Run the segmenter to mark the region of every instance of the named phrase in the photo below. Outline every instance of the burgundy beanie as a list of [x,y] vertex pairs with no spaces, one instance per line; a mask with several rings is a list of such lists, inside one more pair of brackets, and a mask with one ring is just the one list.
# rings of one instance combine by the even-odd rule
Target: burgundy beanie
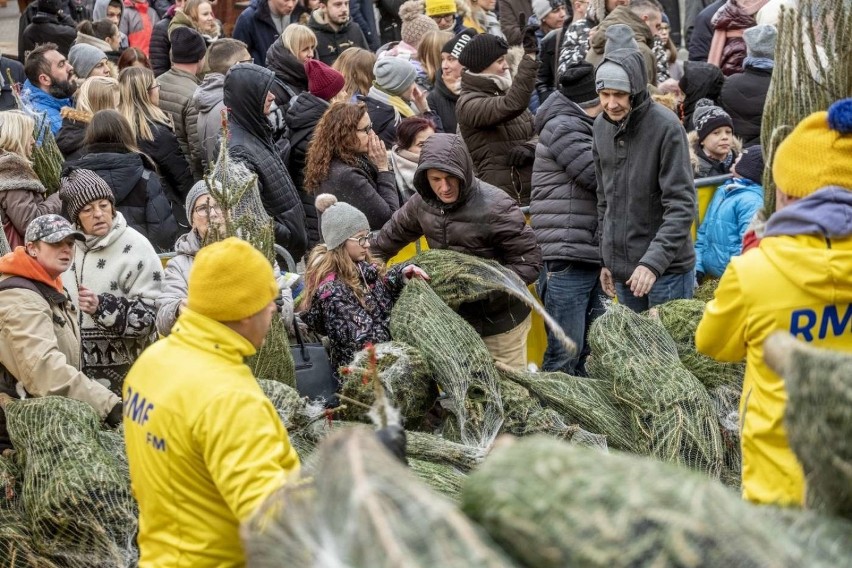
[[304,64],[305,70],[308,80],[308,89],[310,93],[325,101],[329,101],[341,91],[345,83],[345,80],[342,74],[320,61],[315,59],[307,59]]

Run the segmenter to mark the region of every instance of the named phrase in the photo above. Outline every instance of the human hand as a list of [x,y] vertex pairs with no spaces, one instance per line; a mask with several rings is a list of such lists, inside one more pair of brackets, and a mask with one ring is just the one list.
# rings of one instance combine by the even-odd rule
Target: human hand
[[630,278],[626,282],[634,296],[639,297],[643,297],[649,293],[657,279],[656,275],[647,267],[639,265],[634,271]]
[[78,301],[80,310],[87,314],[92,315],[95,313],[99,305],[99,298],[93,291],[83,286],[79,286],[79,294]]
[[539,52],[539,46],[536,34],[539,29],[539,25],[528,25],[528,20],[526,14],[520,12],[519,17],[519,27],[523,30],[522,45],[525,54],[537,56]]
[[605,294],[610,298],[614,298],[616,294],[613,277],[611,271],[605,267],[601,267],[600,279],[601,285]]
[[368,157],[372,163],[376,166],[379,171],[388,171],[389,169],[387,150],[384,144],[375,132],[371,131],[369,134],[369,140]]
[[403,270],[403,275],[407,278],[411,279],[416,277],[425,281],[429,281],[430,277],[424,270],[419,267],[412,264],[407,266]]
[[277,310],[280,314],[282,320],[287,327],[291,329],[294,315],[292,293],[289,288],[283,288],[275,300]]
[[534,161],[535,155],[535,151],[527,145],[520,145],[518,146],[513,146],[509,151],[507,155],[507,161],[508,165],[518,168],[523,167]]
[[415,85],[412,93],[413,101],[420,114],[431,111],[427,99],[427,95],[425,92]]

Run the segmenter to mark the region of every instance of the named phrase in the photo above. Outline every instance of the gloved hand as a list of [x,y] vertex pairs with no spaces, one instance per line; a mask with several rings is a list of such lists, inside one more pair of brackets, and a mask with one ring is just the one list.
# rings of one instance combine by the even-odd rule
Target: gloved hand
[[292,328],[294,314],[292,294],[289,288],[283,288],[274,301],[283,322],[288,329]]
[[519,23],[520,27],[523,31],[522,41],[522,45],[525,54],[537,56],[539,52],[539,44],[536,34],[539,29],[539,25],[528,25],[528,20],[526,14],[520,12],[519,17]]
[[406,454],[406,447],[407,443],[405,431],[400,425],[390,425],[376,431],[376,435],[388,451],[406,465],[408,465]]
[[105,423],[112,428],[116,428],[120,424],[122,420],[123,410],[123,403],[119,400],[104,419]]
[[508,165],[518,168],[526,166],[528,164],[533,162],[535,157],[535,152],[529,145],[519,145],[511,148],[507,156],[507,161]]

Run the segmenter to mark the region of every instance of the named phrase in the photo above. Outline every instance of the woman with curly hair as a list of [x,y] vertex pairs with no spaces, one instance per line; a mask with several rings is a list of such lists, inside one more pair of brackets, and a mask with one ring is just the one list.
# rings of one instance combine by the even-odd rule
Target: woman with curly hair
[[339,201],[351,204],[365,214],[371,230],[379,230],[399,207],[399,200],[394,174],[389,169],[388,156],[384,144],[373,131],[369,115],[363,103],[353,104],[338,102],[329,108],[318,123],[309,147],[305,178],[305,188],[314,194],[325,193],[334,195]]
[[358,95],[367,95],[375,78],[373,70],[377,59],[375,53],[361,48],[351,47],[343,52],[334,63],[332,67],[343,75],[345,80],[344,88],[341,93],[345,96],[347,100],[354,101]]
[[315,247],[310,254],[306,266],[304,300],[301,305],[303,321],[314,331],[329,338],[332,368],[336,370],[352,361],[353,355],[367,344],[385,342],[391,339],[389,324],[391,311],[408,278],[415,277],[428,279],[426,273],[414,265],[398,264],[389,270],[370,256],[369,227],[366,217],[361,211],[345,203],[340,203],[333,195],[321,194],[316,198],[316,207],[321,213],[321,225],[326,242]]

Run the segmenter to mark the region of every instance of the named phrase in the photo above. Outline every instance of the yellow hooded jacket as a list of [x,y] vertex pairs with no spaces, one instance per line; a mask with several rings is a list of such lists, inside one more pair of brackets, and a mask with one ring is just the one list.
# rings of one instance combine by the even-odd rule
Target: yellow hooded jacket
[[148,347],[132,368],[123,386],[125,437],[133,492],[139,503],[139,528],[140,568],[215,567],[244,566],[245,560],[239,536],[239,524],[253,513],[266,496],[286,483],[299,469],[299,459],[276,412],[243,359],[256,351],[249,341],[222,324],[184,308],[170,336]]
[[744,498],[755,503],[784,505],[801,504],[804,499],[804,477],[802,468],[789,446],[783,420],[787,398],[783,379],[768,368],[763,359],[763,342],[775,330],[787,330],[798,339],[816,346],[852,352],[852,289],[849,279],[852,274],[852,237],[832,239],[814,235],[765,237],[759,247],[732,259],[721,279],[714,299],[707,306],[696,333],[697,350],[720,361],[736,362],[746,358],[746,368],[740,407],[742,458],[742,490]]

